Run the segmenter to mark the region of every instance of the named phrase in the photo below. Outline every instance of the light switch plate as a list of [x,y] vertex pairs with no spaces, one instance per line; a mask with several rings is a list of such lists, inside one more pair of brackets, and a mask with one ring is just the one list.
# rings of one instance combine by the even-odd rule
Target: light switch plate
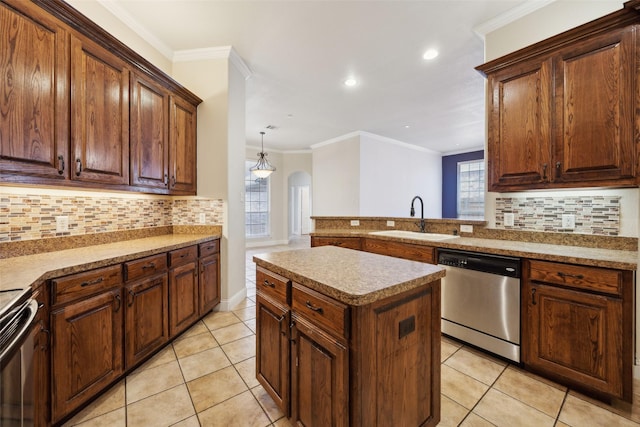
[[514,213],[504,213],[504,226],[514,226]]
[[360,224],[359,220],[351,220],[350,223],[351,226],[359,226]]
[[391,220],[387,220],[386,223],[387,226],[390,227],[394,227],[395,225],[395,221]]
[[471,225],[461,225],[460,228],[460,232],[465,233],[473,233],[473,226]]
[[61,233],[68,232],[69,228],[69,217],[67,216],[57,216],[56,219],[56,233]]
[[573,214],[562,214],[562,229],[569,230],[571,230],[575,229],[575,215]]

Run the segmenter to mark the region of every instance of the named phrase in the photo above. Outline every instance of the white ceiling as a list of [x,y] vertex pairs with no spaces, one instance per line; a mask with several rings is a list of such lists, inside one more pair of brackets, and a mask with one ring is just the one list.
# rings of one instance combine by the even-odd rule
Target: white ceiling
[[[232,46],[252,71],[247,82],[246,125],[247,145],[260,146],[260,131],[266,131],[264,148],[284,151],[308,149],[312,145],[356,131],[363,131],[441,152],[467,151],[484,147],[484,78],[473,68],[483,62],[483,42],[473,28],[523,3],[519,0],[328,1],[150,0],[102,0],[135,30],[165,54],[200,48]],[[436,47],[441,53],[433,62],[421,59],[424,50]],[[342,81],[353,75],[360,83],[349,89]],[[276,126],[275,130],[264,129],[269,125]]]

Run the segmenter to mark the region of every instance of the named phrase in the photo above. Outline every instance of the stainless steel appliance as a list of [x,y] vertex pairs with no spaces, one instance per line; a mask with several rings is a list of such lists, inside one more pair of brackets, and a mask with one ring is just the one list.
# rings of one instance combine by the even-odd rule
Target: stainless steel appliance
[[444,249],[438,251],[438,264],[446,269],[446,275],[442,282],[442,329],[443,333],[519,363],[520,359],[520,285],[521,263],[519,258],[509,257],[471,252]]
[[34,322],[38,307],[37,302],[31,298],[31,290],[12,290],[8,291],[0,291],[0,427],[22,427],[34,425],[34,389],[33,368],[34,338],[36,331],[34,327]]

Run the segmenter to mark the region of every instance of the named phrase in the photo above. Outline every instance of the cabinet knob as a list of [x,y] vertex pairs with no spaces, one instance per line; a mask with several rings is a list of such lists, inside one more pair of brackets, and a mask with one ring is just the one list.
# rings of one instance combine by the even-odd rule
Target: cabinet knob
[[275,288],[275,284],[274,283],[270,283],[266,278],[263,283],[263,286],[274,288]]
[[547,171],[548,165],[549,164],[545,163],[543,165],[543,178],[542,176],[543,181],[546,181],[547,179]]

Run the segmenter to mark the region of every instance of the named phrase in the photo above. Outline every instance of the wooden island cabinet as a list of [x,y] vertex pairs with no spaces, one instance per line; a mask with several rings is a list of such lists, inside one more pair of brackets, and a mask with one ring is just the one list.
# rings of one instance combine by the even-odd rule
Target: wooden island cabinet
[[255,255],[257,284],[256,377],[294,425],[315,426],[385,426],[389,425],[434,426],[440,421],[440,280],[445,271],[436,266],[332,246],[322,246],[317,248]]

